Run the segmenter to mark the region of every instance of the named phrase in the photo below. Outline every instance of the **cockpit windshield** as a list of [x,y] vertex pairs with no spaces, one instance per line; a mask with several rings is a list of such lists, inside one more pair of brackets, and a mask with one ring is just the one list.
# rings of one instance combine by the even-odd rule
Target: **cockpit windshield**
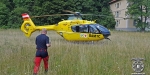
[[76,16],[72,15],[70,16],[69,16],[68,20],[81,20],[83,19],[79,16]]
[[103,32],[108,32],[108,29],[101,25],[97,24],[93,25],[96,26],[97,29]]

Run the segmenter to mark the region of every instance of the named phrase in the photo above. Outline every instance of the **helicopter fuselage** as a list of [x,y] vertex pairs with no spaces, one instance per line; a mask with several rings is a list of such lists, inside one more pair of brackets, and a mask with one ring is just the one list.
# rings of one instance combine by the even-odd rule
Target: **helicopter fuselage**
[[69,41],[98,41],[103,39],[107,39],[108,37],[109,35],[110,37],[110,31],[106,28],[103,26],[96,23],[94,22],[96,21],[91,21],[83,20],[80,18],[75,18],[72,20],[64,20],[59,22],[59,23],[52,25],[51,25],[35,26],[35,25],[31,19],[30,19],[29,15],[25,13],[26,14],[22,14],[24,21],[21,27],[21,29],[25,34],[28,37],[30,37],[33,32],[37,30],[43,30],[41,29],[46,28],[48,30],[53,30],[55,31],[61,36],[65,39]]
[[[102,32],[102,30],[100,30],[99,25],[94,22],[95,21],[80,20],[66,20],[68,21],[63,21],[58,23],[58,25],[61,25],[57,27],[59,28],[55,28],[58,30],[56,30],[58,34],[62,36],[64,38],[69,41],[96,41],[101,40],[105,38],[106,38]],[[105,33],[106,31],[108,32],[107,34],[109,37],[110,33],[105,27]]]

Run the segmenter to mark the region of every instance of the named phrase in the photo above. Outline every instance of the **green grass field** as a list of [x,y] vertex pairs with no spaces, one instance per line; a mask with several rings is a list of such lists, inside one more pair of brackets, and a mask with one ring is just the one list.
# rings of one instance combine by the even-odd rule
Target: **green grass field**
[[[132,63],[131,59],[136,57],[143,58],[145,59],[144,63],[145,67],[143,72],[147,75],[149,75],[150,73],[150,33],[134,32],[123,32],[111,31],[111,35],[110,37],[111,41],[107,40],[103,40],[98,42],[93,43],[95,44],[76,43],[68,42],[58,35],[53,31],[48,31],[48,35],[51,39],[52,46],[48,49],[48,51],[50,56],[49,61],[49,68],[48,75],[131,75],[131,73],[135,73],[134,72],[132,68]],[[32,75],[33,71],[33,61],[35,54],[36,49],[35,48],[35,38],[40,32],[38,31],[34,32],[32,36],[29,38],[25,37],[21,30],[15,30],[11,29],[7,30],[2,30],[1,28],[0,33],[0,75]],[[43,75],[44,73],[44,68],[43,63],[42,61],[38,75]]]

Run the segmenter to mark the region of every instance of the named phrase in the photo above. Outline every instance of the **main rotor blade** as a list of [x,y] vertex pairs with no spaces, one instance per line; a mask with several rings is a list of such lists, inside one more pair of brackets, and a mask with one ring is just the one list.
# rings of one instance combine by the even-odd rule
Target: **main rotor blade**
[[86,16],[91,15],[95,15],[93,14],[82,14],[80,15]]
[[77,14],[75,12],[68,10],[63,10],[64,12],[68,12],[73,14]]
[[79,15],[84,16],[89,16],[87,15],[96,16],[108,16],[106,15],[101,15],[89,14],[80,14],[80,12],[75,12],[68,10],[63,10],[64,12],[68,12],[74,14],[74,15],[78,15],[81,16]]
[[82,14],[80,15],[87,16],[89,15],[94,16],[108,16],[106,15],[101,15],[89,14]]
[[36,16],[32,16],[32,18],[40,17],[44,17],[55,16],[60,16],[71,15],[75,15],[73,14],[54,14],[50,15],[46,15]]

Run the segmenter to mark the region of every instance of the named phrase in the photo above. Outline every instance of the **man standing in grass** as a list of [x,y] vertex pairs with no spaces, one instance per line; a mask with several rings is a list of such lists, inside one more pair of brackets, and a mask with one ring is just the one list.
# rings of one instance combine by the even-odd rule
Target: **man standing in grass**
[[33,75],[37,75],[37,73],[39,69],[42,58],[44,62],[45,73],[46,72],[48,71],[48,58],[49,58],[47,50],[49,46],[50,48],[51,45],[49,41],[49,37],[47,35],[46,37],[47,31],[46,29],[42,29],[41,34],[37,36],[35,42],[37,51],[36,52],[36,56],[34,60],[34,71]]

